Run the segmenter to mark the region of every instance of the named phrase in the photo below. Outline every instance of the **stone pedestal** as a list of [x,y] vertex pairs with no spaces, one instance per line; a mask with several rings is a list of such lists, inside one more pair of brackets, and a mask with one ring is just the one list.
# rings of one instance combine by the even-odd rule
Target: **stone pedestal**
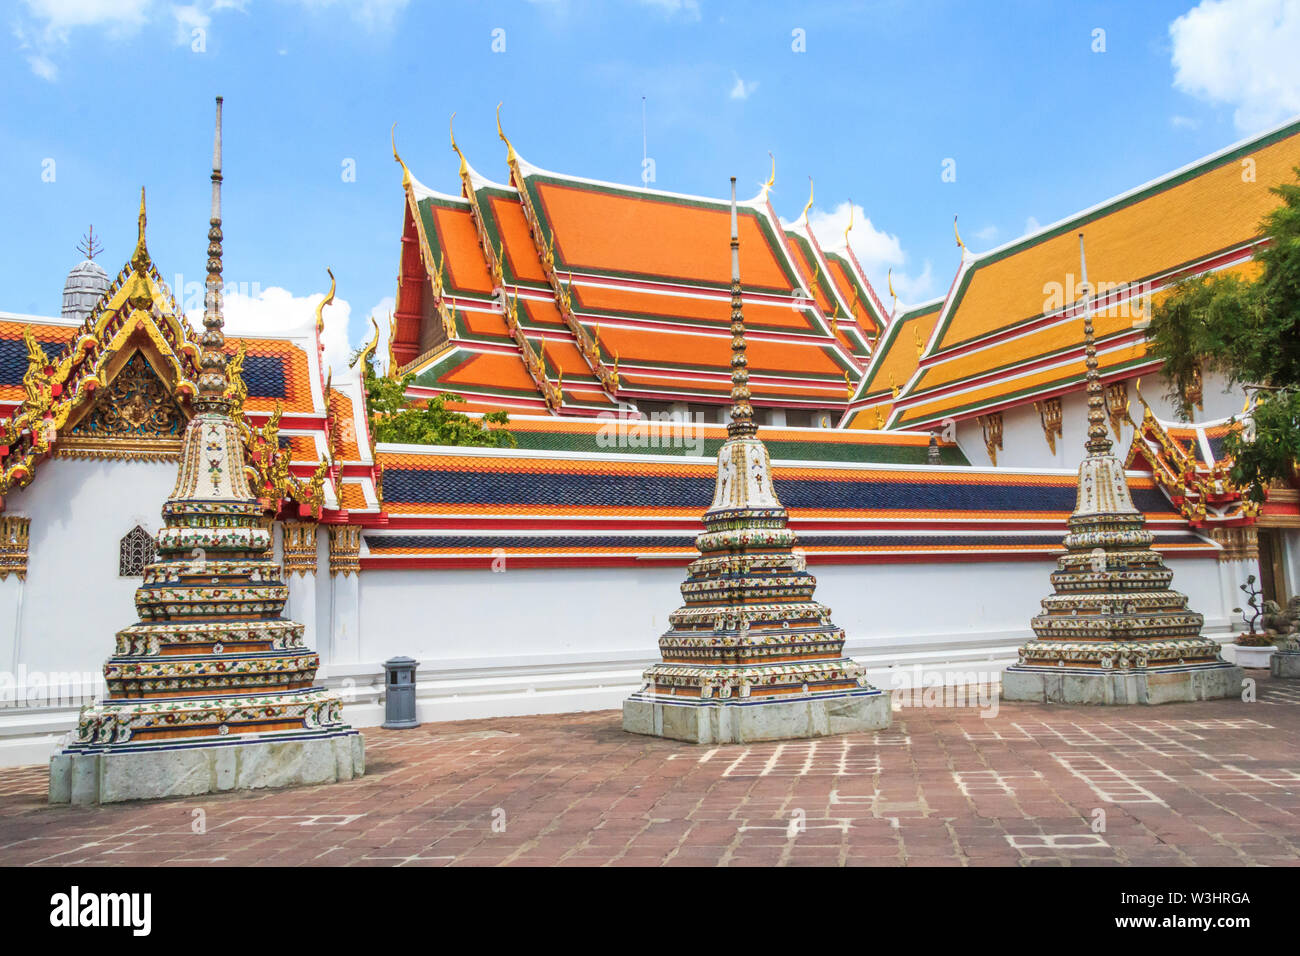
[[1241,668],[1226,662],[1199,666],[1116,671],[1090,670],[1014,665],[1003,672],[1001,698],[1006,701],[1098,705],[1140,704],[1158,704],[1226,698],[1241,695],[1244,674]]
[[1270,660],[1270,673],[1274,678],[1291,679],[1300,678],[1300,651],[1277,649]]
[[623,727],[625,731],[702,744],[727,744],[804,738],[881,730],[889,727],[892,717],[890,696],[877,688],[861,692],[834,697],[763,701],[741,701],[665,702],[662,698],[635,694],[623,703]]
[[130,750],[79,753],[66,751],[50,759],[49,798],[50,804],[98,804],[239,790],[335,783],[365,774],[364,740],[358,732],[349,732],[304,738],[235,740],[228,743],[147,747]]

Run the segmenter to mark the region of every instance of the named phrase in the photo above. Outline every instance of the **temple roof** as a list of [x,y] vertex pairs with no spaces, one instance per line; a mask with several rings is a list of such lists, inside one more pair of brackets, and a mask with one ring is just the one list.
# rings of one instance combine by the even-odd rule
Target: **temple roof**
[[1271,517],[1286,516],[1289,521],[1300,519],[1294,493],[1283,495],[1273,488],[1266,489],[1266,500],[1262,506],[1245,498],[1244,489],[1230,480],[1234,459],[1225,452],[1224,442],[1228,435],[1241,429],[1245,415],[1202,422],[1175,423],[1158,419],[1148,404],[1142,399],[1144,411],[1141,421],[1137,422],[1124,467],[1149,473],[1177,510],[1194,527],[1237,525],[1251,522],[1262,513]]
[[940,299],[911,309],[896,318],[884,332],[861,383],[847,423],[850,428],[883,428],[890,419],[896,396],[915,373],[927,342],[938,319],[944,301]]
[[[591,414],[637,398],[725,403],[730,388],[729,263],[725,240],[729,217],[727,201],[607,183],[545,171],[519,158],[512,148],[508,150],[509,185],[490,183],[463,161],[461,198],[435,193],[406,174],[407,212],[395,353],[403,370],[417,372],[417,386],[460,392],[472,407]],[[883,322],[875,296],[851,253],[827,256],[804,226],[783,227],[762,195],[741,206],[741,250],[752,390],[759,404],[842,409],[861,375]]]
[[890,425],[919,428],[948,417],[962,418],[1076,389],[1084,375],[1082,340],[1078,314],[1078,232],[1085,232],[1092,280],[1099,294],[1095,318],[1100,368],[1104,378],[1127,377],[1158,365],[1149,355],[1139,322],[1154,296],[1185,275],[1225,268],[1253,269],[1252,257],[1262,235],[1261,218],[1280,202],[1269,188],[1294,179],[1293,167],[1300,165],[1300,122],[1295,122],[1243,142],[992,251],[964,258],[917,372],[897,403]]

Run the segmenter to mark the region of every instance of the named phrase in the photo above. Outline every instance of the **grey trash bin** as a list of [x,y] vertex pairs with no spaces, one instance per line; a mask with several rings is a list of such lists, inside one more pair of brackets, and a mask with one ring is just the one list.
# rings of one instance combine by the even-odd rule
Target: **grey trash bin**
[[415,673],[418,662],[410,657],[396,657],[384,662],[385,674],[385,720],[381,727],[392,729],[411,728],[419,725],[416,715],[415,680]]

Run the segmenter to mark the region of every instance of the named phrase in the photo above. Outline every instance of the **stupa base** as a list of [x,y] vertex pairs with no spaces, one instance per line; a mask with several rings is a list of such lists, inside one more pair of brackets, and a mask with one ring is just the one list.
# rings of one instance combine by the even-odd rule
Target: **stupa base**
[[49,804],[90,805],[251,789],[327,784],[353,779],[365,773],[364,738],[353,729],[341,733],[293,738],[235,740],[228,742],[163,746],[93,752],[64,751],[50,758]]
[[1276,678],[1291,679],[1300,678],[1300,651],[1284,650],[1277,650],[1270,659],[1270,671],[1272,676]]
[[1200,665],[1123,671],[1068,669],[1014,665],[1002,673],[1001,700],[1010,701],[1095,705],[1161,704],[1225,698],[1241,695],[1244,674],[1241,668],[1228,662]]
[[750,699],[713,700],[690,702],[649,695],[634,694],[623,703],[623,729],[628,732],[703,744],[724,744],[807,738],[886,729],[892,720],[891,697],[878,688],[846,694],[774,700]]

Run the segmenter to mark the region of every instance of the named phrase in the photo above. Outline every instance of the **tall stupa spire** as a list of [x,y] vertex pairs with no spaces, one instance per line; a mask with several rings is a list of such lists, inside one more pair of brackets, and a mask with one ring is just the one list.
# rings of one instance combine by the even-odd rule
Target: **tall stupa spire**
[[1088,282],[1083,233],[1079,233],[1087,415],[1086,455],[1079,466],[1076,504],[1052,582],[1055,593],[1042,600],[1043,612],[1031,621],[1035,637],[1019,649],[1019,661],[1002,674],[1002,697],[1009,700],[1104,704],[1158,703],[1226,697],[1240,691],[1242,671],[1220,658],[1218,642],[1200,635],[1204,616],[1189,609],[1187,596],[1171,589],[1173,575],[1153,546],[1154,534],[1145,528],[1145,516],[1133,504],[1122,462],[1113,454],[1097,357],[1093,318],[1094,298]]
[[1083,302],[1087,408],[1088,426],[1086,448],[1090,456],[1100,456],[1110,454],[1113,445],[1109,435],[1105,402],[1097,358],[1093,319],[1093,291],[1087,277],[1087,266],[1084,245],[1084,235],[1081,231],[1078,235],[1079,242],[1081,279],[1084,290]]
[[222,174],[222,96],[216,98],[216,110],[213,155],[211,208],[208,238],[205,290],[204,331],[200,338],[202,349],[200,359],[199,392],[196,407],[228,409],[229,403],[225,396],[228,381],[225,366],[222,301],[223,265],[221,202]]
[[734,177],[731,181],[731,237],[732,413],[727,439],[719,450],[714,499],[703,517],[705,529],[695,540],[701,555],[691,563],[681,591],[685,604],[669,616],[670,629],[658,640],[663,662],[644,671],[645,686],[624,702],[624,730],[704,744],[798,738],[882,728],[890,724],[890,699],[867,682],[863,667],[843,655],[844,631],[833,624],[830,609],[812,600],[817,582],[795,550],[797,541],[773,484],[768,452],[758,435],[750,403],[740,280],[738,224]]
[[731,235],[730,243],[731,261],[731,380],[731,420],[728,425],[728,434],[731,438],[755,436],[758,428],[754,422],[748,378],[745,329],[739,266],[739,238],[736,193],[736,177],[730,177],[731,195],[730,217]]
[[[50,802],[101,803],[223,790],[333,782],[364,773],[364,745],[360,735],[343,721],[340,697],[314,684],[320,659],[305,641],[304,626],[281,616],[289,593],[273,548],[273,527],[247,484],[244,439],[227,398],[221,294],[221,101],[218,97],[204,320],[194,413],[185,430],[175,487],[162,509],[163,526],[156,536],[156,561],[146,567],[135,600],[140,620],[117,633],[116,650],[104,667],[108,695],[82,710],[71,744],[50,760]],[[138,253],[143,250],[145,218],[142,196]]]

